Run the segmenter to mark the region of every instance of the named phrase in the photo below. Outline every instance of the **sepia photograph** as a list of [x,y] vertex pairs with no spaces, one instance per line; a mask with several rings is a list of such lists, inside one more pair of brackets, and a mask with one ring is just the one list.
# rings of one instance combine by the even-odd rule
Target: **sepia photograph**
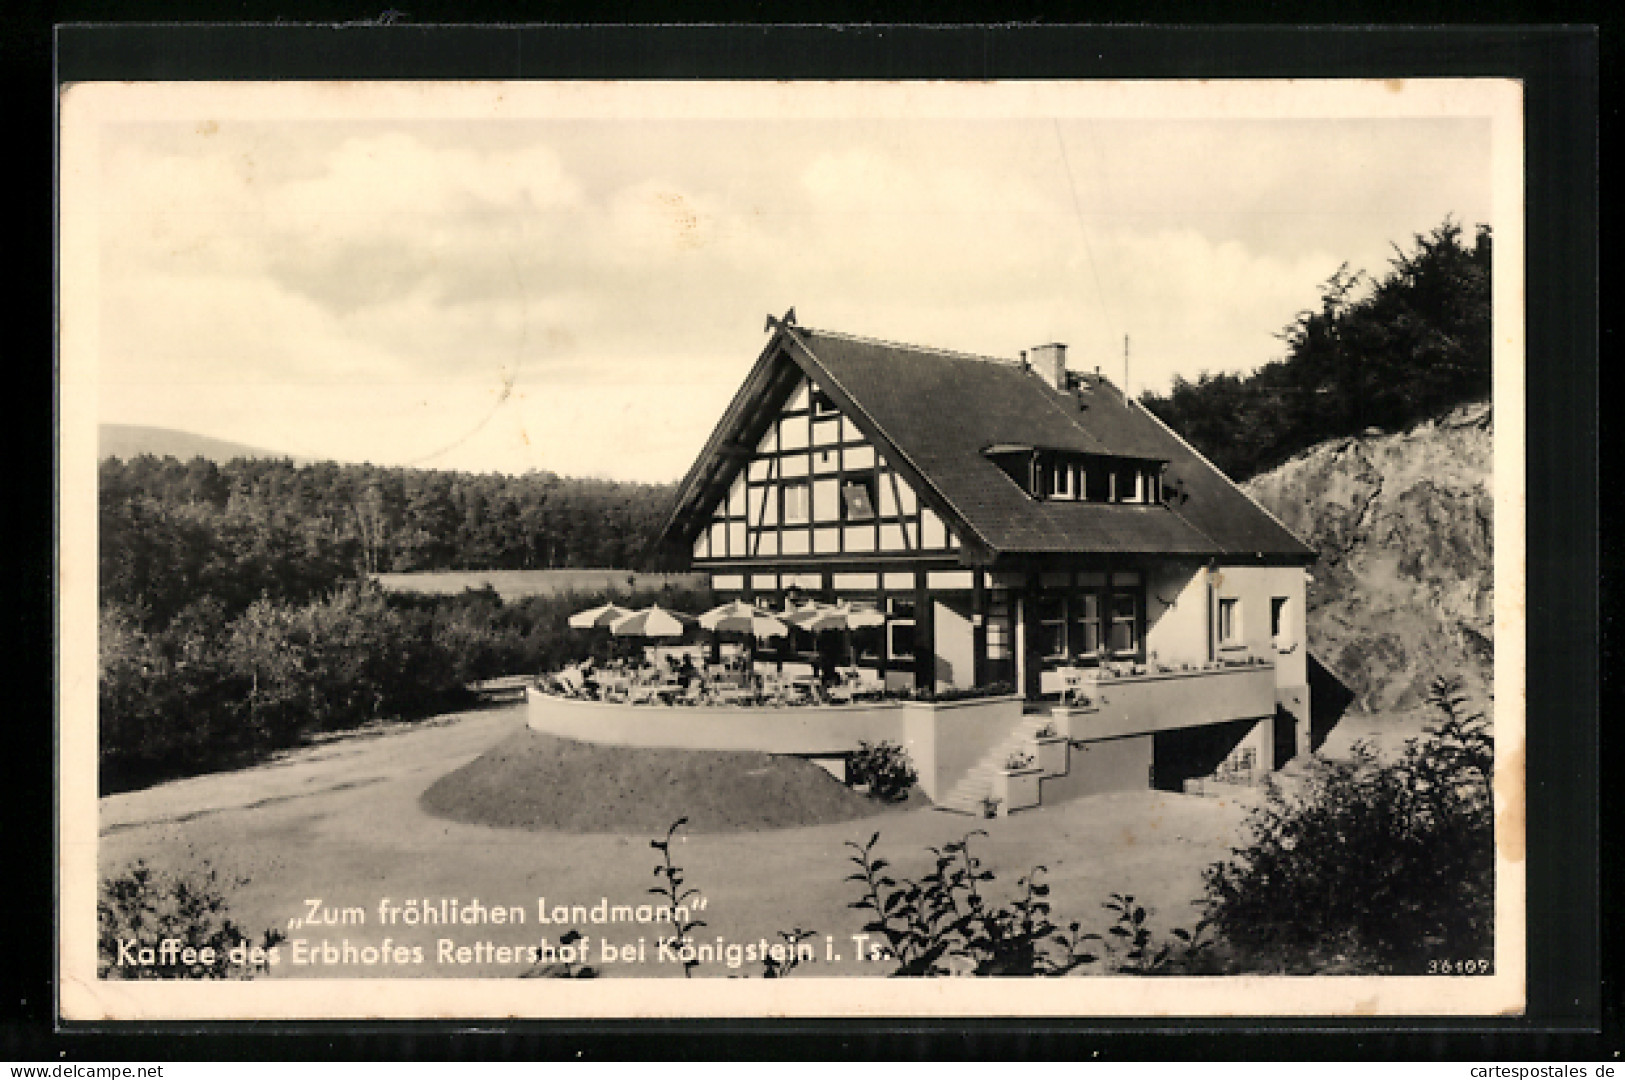
[[1523,113],[1520,84],[1503,79],[951,82],[80,82],[60,90],[60,1007],[66,1019],[1519,1015],[1524,1009]]

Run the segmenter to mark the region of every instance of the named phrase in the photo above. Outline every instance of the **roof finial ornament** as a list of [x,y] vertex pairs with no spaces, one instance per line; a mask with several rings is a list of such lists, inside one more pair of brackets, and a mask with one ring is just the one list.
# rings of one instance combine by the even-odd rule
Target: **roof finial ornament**
[[771,314],[767,316],[764,332],[767,332],[785,327],[792,327],[797,325],[795,309],[792,305],[781,319],[774,318]]

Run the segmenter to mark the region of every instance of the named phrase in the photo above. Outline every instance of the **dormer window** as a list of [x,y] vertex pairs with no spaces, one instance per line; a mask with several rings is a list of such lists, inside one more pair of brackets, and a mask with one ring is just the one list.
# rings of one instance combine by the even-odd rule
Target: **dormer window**
[[983,454],[1033,498],[1048,501],[1104,503],[1152,504],[1160,501],[1161,462],[1012,444],[998,444],[984,448]]
[[1049,470],[1050,478],[1049,495],[1052,499],[1065,500],[1076,500],[1078,496],[1078,466],[1064,461],[1055,463]]

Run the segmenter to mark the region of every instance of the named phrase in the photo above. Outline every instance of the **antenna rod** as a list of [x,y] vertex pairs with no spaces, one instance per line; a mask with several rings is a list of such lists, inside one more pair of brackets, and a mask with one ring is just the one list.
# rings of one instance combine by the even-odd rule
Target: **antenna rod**
[[1129,396],[1129,335],[1125,332],[1124,339],[1124,365],[1125,371],[1124,378],[1123,393],[1126,400]]

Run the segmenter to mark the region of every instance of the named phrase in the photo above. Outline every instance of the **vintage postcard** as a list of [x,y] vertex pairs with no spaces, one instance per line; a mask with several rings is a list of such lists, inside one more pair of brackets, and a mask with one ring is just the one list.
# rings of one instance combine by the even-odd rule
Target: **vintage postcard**
[[1523,98],[1514,80],[834,83],[587,82],[75,83],[60,95],[60,1010],[66,1020],[325,1018],[1472,1016],[1524,1011]]

